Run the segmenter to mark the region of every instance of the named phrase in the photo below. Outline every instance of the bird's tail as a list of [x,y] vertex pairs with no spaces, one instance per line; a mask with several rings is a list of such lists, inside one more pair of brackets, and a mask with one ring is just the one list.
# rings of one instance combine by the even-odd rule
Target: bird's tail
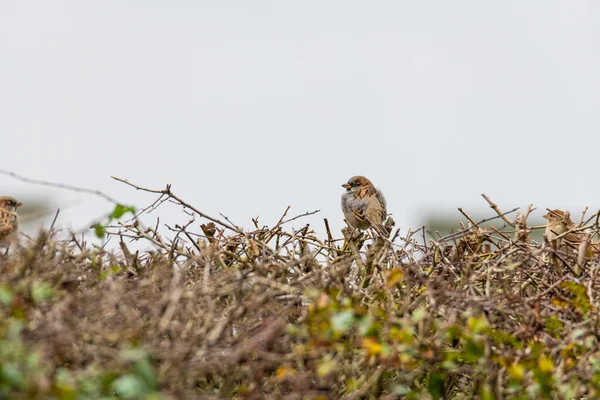
[[390,233],[390,232],[387,227],[382,224],[374,224],[373,227],[379,235],[385,238],[388,238]]

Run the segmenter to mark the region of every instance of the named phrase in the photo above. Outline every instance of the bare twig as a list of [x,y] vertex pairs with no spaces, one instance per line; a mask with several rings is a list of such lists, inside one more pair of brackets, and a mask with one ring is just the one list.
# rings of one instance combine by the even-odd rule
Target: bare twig
[[209,220],[215,223],[233,231],[237,233],[243,234],[242,230],[224,222],[210,216],[200,211],[194,207],[184,201],[174,194],[172,193],[170,185],[167,185],[165,189],[161,190],[155,190],[142,187],[134,184],[124,179],[112,176],[112,178],[118,181],[126,184],[139,190],[151,193],[167,195],[181,205],[193,211],[201,217]]
[[79,187],[71,185],[66,184],[34,179],[22,176],[10,171],[2,170],[0,168],[0,174],[6,175],[26,183],[29,183],[44,186],[67,190],[76,192],[89,194],[97,196],[115,204],[121,204],[120,202],[108,195],[98,190]]
[[513,227],[515,227],[515,223],[506,217],[506,213],[502,213],[496,204],[486,195],[482,193],[481,195],[489,204],[492,209],[509,225]]

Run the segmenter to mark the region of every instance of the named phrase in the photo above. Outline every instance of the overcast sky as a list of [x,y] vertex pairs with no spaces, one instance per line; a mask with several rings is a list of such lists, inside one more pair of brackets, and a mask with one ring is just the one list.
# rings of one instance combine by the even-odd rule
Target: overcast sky
[[[170,183],[176,193],[209,215],[225,214],[235,222],[250,228],[250,218],[259,215],[262,223],[273,224],[289,204],[293,214],[320,209],[321,213],[308,220],[321,227],[325,216],[337,231],[343,224],[339,203],[343,184],[351,175],[364,174],[382,189],[399,228],[417,227],[427,213],[465,209],[486,211],[480,193],[485,192],[505,209],[532,203],[541,208],[567,208],[577,214],[585,205],[599,209],[598,160],[600,114],[600,3],[592,1],[325,1],[18,1],[0,0],[0,136],[4,147],[0,167],[30,177],[99,189],[125,203],[145,206],[154,198],[109,179],[112,174],[154,189]],[[0,174],[0,191],[26,200],[41,195],[62,209],[59,225],[77,228],[110,209],[110,204],[92,196],[28,185]],[[188,219],[168,208],[157,214],[166,219]]]

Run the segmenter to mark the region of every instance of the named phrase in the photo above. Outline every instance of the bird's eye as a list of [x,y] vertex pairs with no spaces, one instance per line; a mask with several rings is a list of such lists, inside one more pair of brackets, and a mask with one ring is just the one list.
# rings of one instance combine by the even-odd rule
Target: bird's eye
[[12,207],[16,206],[16,203],[14,201],[10,200],[8,201],[8,205]]

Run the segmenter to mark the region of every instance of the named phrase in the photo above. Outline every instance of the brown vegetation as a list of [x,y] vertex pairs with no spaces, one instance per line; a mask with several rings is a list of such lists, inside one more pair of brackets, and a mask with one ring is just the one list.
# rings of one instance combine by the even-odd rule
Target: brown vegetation
[[[188,225],[171,228],[169,240],[155,228],[144,228],[137,218],[99,230],[120,243],[120,252],[108,252],[78,240],[56,241],[51,234],[42,234],[30,244],[0,258],[0,397],[111,398],[286,398],[290,399],[369,398],[591,398],[600,396],[600,361],[598,305],[597,256],[583,248],[584,257],[546,244],[528,243],[527,212],[512,220],[493,205],[506,224],[515,228],[512,234],[472,224],[447,237],[427,241],[421,232],[400,238],[397,231],[387,240],[345,232],[346,240],[316,237],[308,225],[298,230],[286,229],[285,214],[275,226],[246,232],[231,223],[209,217],[174,195],[169,187],[154,192],[158,197],[152,209],[167,201],[178,203],[192,216]],[[127,246],[132,241],[147,241],[154,250],[135,253]],[[598,232],[597,217],[573,229],[587,228],[589,238]],[[210,220],[199,227],[198,217]]]

